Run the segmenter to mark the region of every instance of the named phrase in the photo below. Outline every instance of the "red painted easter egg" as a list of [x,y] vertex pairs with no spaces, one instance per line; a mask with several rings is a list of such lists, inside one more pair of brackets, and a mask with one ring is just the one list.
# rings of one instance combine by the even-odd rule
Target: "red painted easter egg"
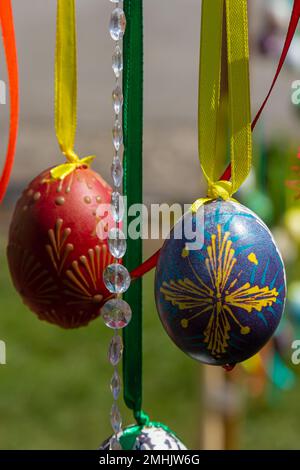
[[108,249],[106,237],[101,240],[97,237],[96,229],[102,228],[102,233],[108,232],[112,225],[112,220],[108,217],[99,218],[99,208],[101,204],[110,204],[111,188],[100,175],[89,169],[81,167],[75,170],[63,180],[52,180],[48,169],[32,181],[24,191],[16,206],[10,228],[8,247],[7,251],[9,267],[14,285],[26,305],[41,319],[65,328],[74,328],[85,325],[100,314],[100,309],[106,299],[111,296],[103,284],[102,274],[105,267],[113,261]]

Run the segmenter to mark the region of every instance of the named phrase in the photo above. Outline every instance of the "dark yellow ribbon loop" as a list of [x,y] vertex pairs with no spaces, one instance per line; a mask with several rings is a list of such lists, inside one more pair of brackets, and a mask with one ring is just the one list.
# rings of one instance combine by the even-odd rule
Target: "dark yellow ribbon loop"
[[[229,199],[239,188],[248,175],[251,167],[252,147],[249,72],[249,54],[247,4],[247,0],[203,0],[202,5],[199,93],[199,156],[203,172],[208,183],[208,194],[210,198],[218,198]],[[224,4],[226,5],[227,58],[228,66],[229,121],[230,154],[232,169],[232,182],[230,186],[222,181],[218,181],[218,176],[224,171],[220,167],[224,160],[219,158],[217,150],[219,130],[218,126],[221,109],[222,39]]]
[[193,213],[197,213],[198,209],[206,203],[216,199],[220,198],[226,201],[228,200],[236,202],[234,198],[232,198],[233,191],[232,188],[232,183],[229,181],[225,181],[221,180],[215,183],[209,183],[208,188],[208,198],[200,198],[195,201],[192,205],[190,209]]
[[232,194],[233,194],[233,186],[231,182],[229,181],[223,181],[221,180],[215,183],[209,182],[208,191],[208,197],[212,199],[216,199],[216,198],[220,197],[225,200],[226,200],[230,199]]
[[77,114],[77,60],[75,0],[57,0],[57,22],[56,45],[55,70],[55,128],[57,139],[61,150],[68,161],[56,167],[51,170],[51,177],[56,180],[63,179],[78,168],[88,166],[93,162],[94,156],[88,156],[80,159],[74,150],[74,144],[76,132]]

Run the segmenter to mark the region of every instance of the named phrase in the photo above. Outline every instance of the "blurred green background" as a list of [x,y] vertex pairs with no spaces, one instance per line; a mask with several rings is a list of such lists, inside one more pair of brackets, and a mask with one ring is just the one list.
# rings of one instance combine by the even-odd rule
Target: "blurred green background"
[[[109,384],[112,371],[107,359],[107,351],[111,333],[99,319],[86,328],[68,331],[41,322],[23,306],[10,281],[5,254],[8,226],[16,199],[28,182],[47,167],[62,162],[53,127],[53,60],[54,56],[56,0],[13,0],[19,56],[21,102],[20,129],[15,165],[7,197],[0,210],[0,339],[7,344],[7,365],[0,365],[0,449],[96,449],[110,434],[109,414],[112,401]],[[232,433],[230,446],[245,449],[300,449],[300,381],[297,376],[300,366],[294,368],[294,384],[286,390],[280,390],[265,379],[259,394],[252,382],[257,378],[247,375],[241,368],[230,376],[229,396],[224,401],[224,374],[199,365],[180,352],[171,342],[160,324],[154,303],[153,290],[153,272],[144,278],[144,408],[153,420],[162,421],[173,429],[189,448],[225,448],[224,436],[218,437],[221,427]],[[197,154],[197,107],[200,0],[145,0],[145,65],[144,192],[146,204],[169,202],[191,203],[205,191]],[[292,83],[300,78],[299,51],[294,41],[293,57],[287,62],[257,129],[255,155],[256,177],[243,192],[244,201],[258,212],[268,208],[265,196],[271,200],[272,211],[261,214],[274,230],[287,232],[284,216],[290,206],[300,207],[293,191],[285,186],[286,180],[296,178],[291,167],[296,165],[299,130],[299,107],[291,103]],[[78,26],[79,101],[77,149],[79,154],[97,154],[94,169],[110,182],[112,113],[111,94],[113,82],[111,67],[112,44],[108,32],[108,21],[112,6],[108,0],[77,0]],[[259,108],[274,74],[278,58],[275,42],[282,46],[288,20],[281,8],[291,9],[289,0],[250,0],[251,83],[253,114]],[[300,278],[299,248],[289,234],[280,246],[287,261],[289,283]],[[0,106],[0,156],[5,154],[9,106]],[[284,350],[286,365],[290,368],[291,342],[299,332],[294,328]],[[6,80],[3,48],[0,43],[0,79]],[[133,422],[131,414],[121,406],[125,425]],[[149,255],[160,245],[149,243],[144,252]],[[268,166],[261,165],[262,156],[267,156]]]

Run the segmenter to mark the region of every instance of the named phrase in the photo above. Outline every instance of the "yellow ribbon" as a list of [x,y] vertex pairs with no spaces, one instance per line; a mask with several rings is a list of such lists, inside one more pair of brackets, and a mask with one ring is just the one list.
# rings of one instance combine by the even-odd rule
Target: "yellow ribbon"
[[[252,147],[250,100],[248,28],[247,5],[247,0],[202,0],[202,13],[199,84],[199,156],[202,169],[208,184],[208,194],[210,198],[218,198],[229,199],[239,188],[248,175],[251,167]],[[226,25],[227,47],[228,77],[230,154],[232,170],[232,180],[229,186],[228,182],[218,181],[218,177],[224,171],[221,167],[223,159],[219,157],[217,152],[220,116],[222,111],[221,100],[222,43],[224,3],[226,7]]]
[[77,61],[75,0],[57,0],[57,21],[56,44],[55,71],[55,128],[57,139],[61,150],[68,161],[50,170],[52,179],[63,179],[68,175],[78,168],[85,166],[89,166],[95,157],[89,156],[80,159],[74,151],[74,144],[76,131],[77,111]]
[[208,198],[200,198],[195,201],[190,208],[193,213],[197,213],[199,208],[206,203],[216,199],[221,198],[226,201],[229,200],[234,202],[238,202],[232,197],[232,183],[229,181],[225,181],[221,180],[215,183],[209,183],[208,190]]
[[68,160],[68,162],[57,166],[50,170],[50,172],[52,179],[58,180],[62,180],[67,176],[74,171],[79,168],[85,167],[89,167],[93,160],[94,160],[95,156],[88,156],[81,159],[75,154],[74,155],[74,159],[73,161],[69,161],[69,159],[70,155],[66,156]]

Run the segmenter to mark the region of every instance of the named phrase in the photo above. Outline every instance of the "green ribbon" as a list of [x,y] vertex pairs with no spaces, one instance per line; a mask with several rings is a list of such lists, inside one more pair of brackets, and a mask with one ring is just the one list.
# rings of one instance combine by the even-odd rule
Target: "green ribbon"
[[[143,148],[143,4],[142,0],[124,0],[124,9],[127,22],[123,45],[124,60],[123,79],[123,92],[124,96],[123,115],[124,150],[124,194],[127,198],[128,209],[132,204],[143,203],[143,186],[142,182],[143,176],[142,156]],[[125,301],[131,306],[133,314],[130,324],[124,329],[123,334],[124,347],[123,366],[124,400],[128,408],[132,409],[137,422],[141,425],[148,421],[141,410],[142,400],[142,281],[138,278],[130,287],[124,296]],[[124,264],[130,272],[142,263],[142,239],[134,240],[128,238],[126,255],[124,259]],[[128,227],[131,221],[128,217]]]

